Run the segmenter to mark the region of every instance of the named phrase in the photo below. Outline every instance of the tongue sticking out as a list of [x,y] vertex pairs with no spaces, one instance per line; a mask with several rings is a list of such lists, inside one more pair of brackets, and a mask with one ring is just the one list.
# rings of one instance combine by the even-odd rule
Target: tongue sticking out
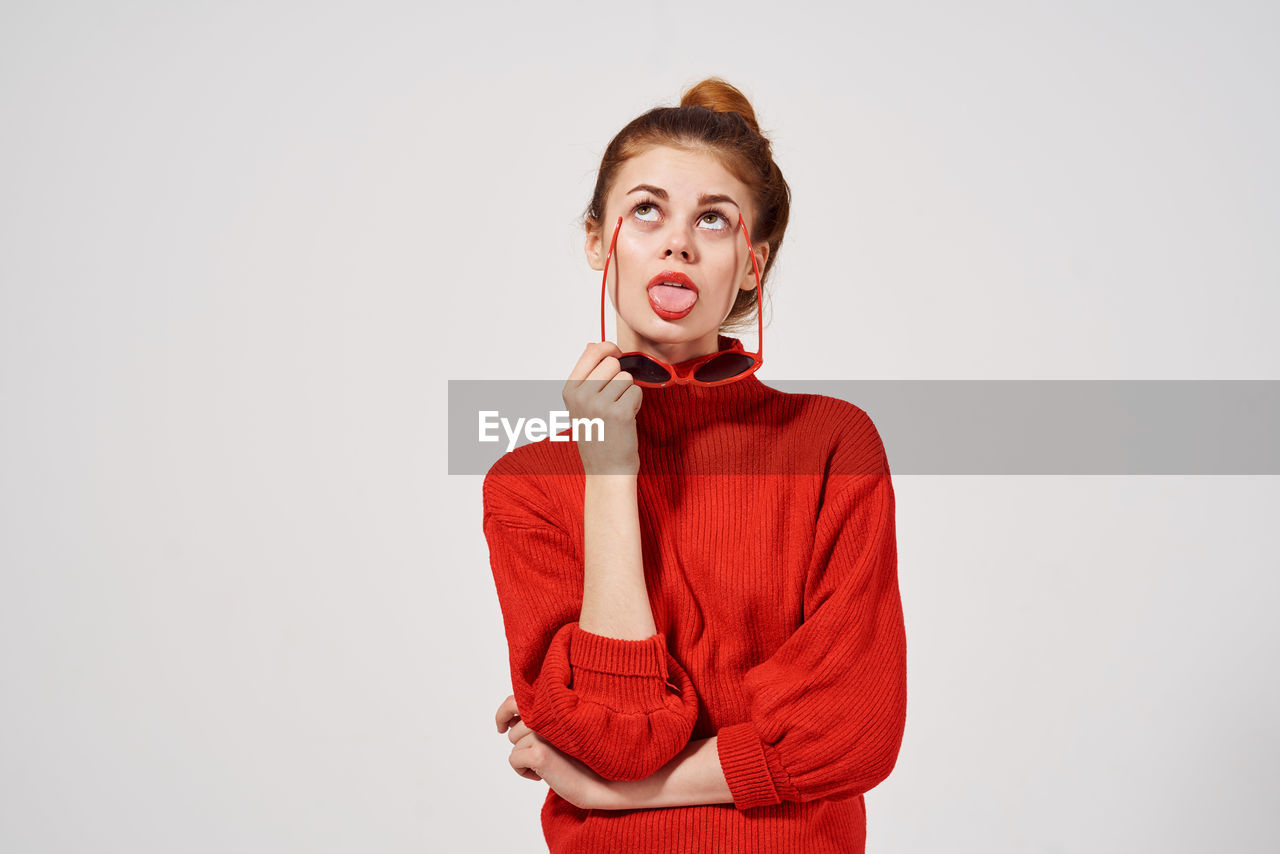
[[680,312],[688,310],[697,301],[697,293],[691,289],[662,284],[658,284],[648,289],[649,298],[654,305],[664,310],[672,312]]

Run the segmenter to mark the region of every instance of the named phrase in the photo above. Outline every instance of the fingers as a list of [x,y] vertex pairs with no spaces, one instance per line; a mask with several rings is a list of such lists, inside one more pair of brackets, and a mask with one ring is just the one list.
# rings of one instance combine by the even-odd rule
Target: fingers
[[538,761],[533,754],[534,746],[514,748],[509,758],[509,765],[521,776],[532,780],[539,781],[543,778],[531,767]]
[[571,408],[586,406],[597,398],[604,402],[614,402],[632,381],[631,374],[621,370],[621,363],[616,354],[620,354],[615,346],[613,353],[596,353],[599,359],[582,378],[576,381],[572,378],[566,382],[562,390],[562,397]]
[[[562,398],[570,411],[588,417],[599,417],[605,413],[594,411],[601,405],[615,403],[632,383],[630,374],[620,371],[621,363],[617,357],[621,355],[620,349],[611,342],[596,342],[587,345],[582,355],[562,388]],[[607,383],[608,389],[602,393]]]
[[547,756],[545,743],[520,719],[514,695],[509,695],[500,706],[495,714],[495,722],[499,732],[509,731],[508,737],[515,746],[508,757],[509,764],[520,776],[540,782],[543,778],[534,769],[546,761]]
[[[634,384],[629,384],[620,396],[617,402],[626,406],[633,417],[637,414],[642,405],[643,395],[642,387]],[[624,372],[618,376],[626,375],[629,379],[630,375]]]
[[[622,362],[618,361],[617,356],[605,356],[591,371],[579,385],[579,391],[583,394],[598,394],[602,388],[622,370]],[[617,399],[617,394],[614,394],[613,399]]]
[[521,739],[512,750],[509,756],[509,763],[514,770],[523,777],[534,780],[542,780],[541,776],[536,769],[541,768],[548,758],[546,745],[536,736]]
[[508,737],[512,744],[516,744],[524,737],[534,731],[521,721],[517,721],[514,725],[511,726],[508,732]]
[[577,385],[589,375],[605,357],[611,356],[615,357],[621,355],[621,350],[612,342],[592,342],[586,346],[582,354],[572,370],[566,387]]
[[620,370],[609,383],[607,389],[604,393],[607,400],[610,399],[615,402],[619,401],[633,389],[639,394],[642,388],[634,383],[633,375],[629,372]]
[[632,374],[621,370],[621,364],[619,359],[611,355],[604,358],[577,387],[577,395],[599,395],[607,402],[615,402],[632,382]]
[[562,397],[571,411],[580,412],[590,417],[601,416],[603,412],[595,411],[600,406],[615,403],[634,386],[634,379],[630,373],[621,369],[620,350],[609,341],[588,346],[570,378],[562,387]]
[[542,778],[533,768],[545,760],[545,749],[541,747],[541,741],[536,737],[536,733],[520,720],[514,695],[509,695],[500,706],[495,715],[495,721],[499,732],[509,731],[509,738],[515,746],[509,757],[509,763],[520,776],[540,782]]
[[584,441],[577,445],[585,474],[621,473],[634,475],[639,469],[637,418],[643,393],[629,372],[621,370],[620,351],[612,342],[598,342],[587,346],[571,377],[563,386],[562,396],[572,420],[599,421],[603,441]]
[[498,733],[504,732],[514,721],[519,719],[519,715],[514,695],[509,695],[503,702],[498,709],[495,715],[495,720]]

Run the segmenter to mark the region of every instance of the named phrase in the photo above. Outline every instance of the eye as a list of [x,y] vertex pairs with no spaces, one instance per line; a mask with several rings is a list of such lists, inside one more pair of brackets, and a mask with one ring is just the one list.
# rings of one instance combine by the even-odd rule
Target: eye
[[642,221],[651,222],[657,221],[657,210],[653,204],[646,202],[642,202],[634,208],[633,212],[636,217]]
[[728,220],[723,214],[717,211],[708,211],[701,216],[699,224],[706,227],[710,230],[720,230],[728,228]]

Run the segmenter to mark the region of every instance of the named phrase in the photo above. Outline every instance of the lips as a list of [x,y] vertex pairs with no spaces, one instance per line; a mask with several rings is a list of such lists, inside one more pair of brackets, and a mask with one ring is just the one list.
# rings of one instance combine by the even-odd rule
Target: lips
[[682,273],[671,271],[663,271],[652,278],[648,285],[647,291],[650,304],[654,312],[665,319],[676,319],[686,316],[692,309],[698,300],[698,288],[688,276]]

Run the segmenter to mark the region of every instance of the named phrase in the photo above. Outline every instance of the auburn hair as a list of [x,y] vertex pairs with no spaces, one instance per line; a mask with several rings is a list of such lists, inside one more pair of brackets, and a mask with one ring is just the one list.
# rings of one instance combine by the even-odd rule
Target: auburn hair
[[[592,199],[583,215],[583,225],[593,231],[601,229],[606,198],[623,162],[658,144],[693,150],[708,150],[717,155],[727,170],[752,190],[757,216],[752,226],[751,243],[768,242],[769,255],[761,271],[762,286],[776,261],[789,219],[790,189],[774,159],[770,142],[761,132],[751,104],[740,90],[718,77],[704,79],[684,92],[678,107],[655,107],[631,121],[611,140],[603,155]],[[740,291],[721,329],[731,329],[745,324],[759,308],[759,290]]]

